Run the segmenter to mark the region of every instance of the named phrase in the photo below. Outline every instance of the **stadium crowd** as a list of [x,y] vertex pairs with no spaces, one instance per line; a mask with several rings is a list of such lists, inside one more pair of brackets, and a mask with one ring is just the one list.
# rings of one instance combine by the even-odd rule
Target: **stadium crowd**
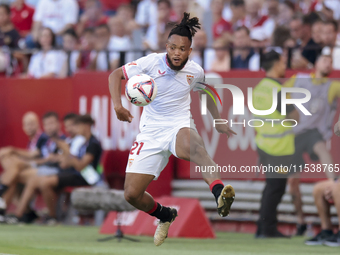
[[203,26],[193,41],[193,51],[191,58],[204,67],[205,71],[227,71],[231,69],[248,69],[254,71],[260,70],[260,61],[263,50],[269,47],[280,47],[288,59],[288,67],[295,69],[312,69],[317,56],[324,46],[330,46],[332,50],[334,69],[340,70],[340,44],[338,24],[340,17],[340,1],[336,0],[213,0],[120,0],[114,1],[98,0],[0,0],[0,72],[4,75],[36,78],[53,77],[63,78],[82,70],[92,70],[103,71],[112,70],[125,63],[149,53],[164,51],[166,41],[173,22],[178,22],[186,11],[199,18]]

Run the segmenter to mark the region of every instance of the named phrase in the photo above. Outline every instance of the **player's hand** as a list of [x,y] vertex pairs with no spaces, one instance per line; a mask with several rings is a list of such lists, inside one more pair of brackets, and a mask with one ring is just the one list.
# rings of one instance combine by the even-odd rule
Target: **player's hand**
[[216,130],[220,133],[224,133],[227,134],[228,139],[231,135],[237,135],[237,133],[230,129],[228,125],[229,124],[216,124],[216,128],[215,126]]
[[121,121],[126,121],[130,123],[131,123],[132,119],[134,118],[131,114],[129,110],[128,110],[122,106],[118,107],[116,107],[114,108],[118,119]]
[[336,135],[340,137],[340,121],[339,121],[335,124],[334,129],[335,136]]

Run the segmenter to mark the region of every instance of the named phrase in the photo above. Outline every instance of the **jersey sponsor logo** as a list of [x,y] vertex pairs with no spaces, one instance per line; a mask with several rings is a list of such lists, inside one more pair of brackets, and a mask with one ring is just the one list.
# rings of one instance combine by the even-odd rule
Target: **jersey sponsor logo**
[[158,73],[161,75],[164,75],[166,71],[162,72],[159,70],[158,69]]
[[136,67],[137,63],[134,61],[128,64],[128,66],[130,66],[135,65]]
[[192,75],[187,75],[187,81],[190,86],[192,82],[194,78],[194,76]]

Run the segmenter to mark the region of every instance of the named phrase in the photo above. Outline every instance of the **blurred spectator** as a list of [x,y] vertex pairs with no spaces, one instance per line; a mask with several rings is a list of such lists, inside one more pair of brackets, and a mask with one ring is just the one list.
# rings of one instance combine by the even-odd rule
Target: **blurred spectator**
[[207,46],[207,36],[205,31],[203,30],[198,30],[195,35],[192,46],[193,49],[191,54],[190,55],[190,59],[192,60],[201,66],[206,70],[210,70],[211,65],[213,61],[215,58],[215,51],[212,49],[206,48]]
[[131,41],[129,36],[126,33],[124,25],[124,20],[117,16],[113,16],[115,17],[110,18],[109,23],[111,34],[109,45],[109,49],[112,51],[128,51],[132,49]]
[[172,7],[175,15],[174,16],[172,19],[174,21],[179,21],[183,18],[183,14],[184,12],[188,12],[189,3],[187,2],[190,0],[171,0],[172,3]]
[[308,39],[308,37],[307,39],[303,37],[307,37],[309,36],[305,34],[303,34],[303,29],[302,16],[299,14],[297,14],[293,16],[289,24],[290,33],[292,37],[296,42],[297,45],[300,45],[302,40],[304,40],[306,44]]
[[11,8],[11,20],[15,27],[18,31],[22,37],[24,37],[28,34],[30,33],[32,26],[33,20],[34,8],[31,7],[25,3],[25,0],[15,0],[12,5]]
[[157,23],[157,16],[158,18],[157,9],[157,0],[143,0],[138,3],[136,12],[135,19],[134,21],[129,22],[128,27],[129,27],[129,31],[131,31],[135,29],[143,29],[144,34],[145,33],[148,27],[152,25],[156,25]]
[[231,0],[230,6],[231,8],[232,13],[232,17],[230,21],[231,22],[233,26],[233,30],[235,30],[238,28],[236,27],[242,26],[245,18],[246,13],[245,4],[244,0]]
[[243,25],[247,27],[250,30],[254,28],[255,27],[261,27],[266,33],[266,38],[270,38],[274,30],[275,26],[275,21],[271,18],[265,15],[261,15],[262,1],[260,0],[246,0],[246,16],[243,22]]
[[108,17],[104,15],[102,8],[102,6],[99,0],[87,0],[85,4],[85,8],[83,13],[81,16],[77,26],[77,34],[80,35],[82,34],[85,28],[93,27],[91,28],[93,28],[98,26],[102,24],[107,24],[108,20]]
[[90,57],[90,69],[92,70],[103,71],[107,71],[115,69],[118,65],[119,58],[119,54],[115,52],[109,52],[109,47],[108,49],[110,38],[110,30],[108,26],[104,24],[96,27],[94,33],[94,51],[91,52]]
[[79,116],[78,114],[73,113],[69,113],[65,115],[63,119],[64,127],[67,137],[66,136],[65,142],[70,146],[69,150],[71,155],[78,156],[79,150],[82,145],[86,142],[86,140],[84,136],[78,134],[77,129],[76,121]]
[[230,56],[228,48],[228,42],[223,38],[219,38],[214,42],[213,46],[215,50],[215,58],[213,62],[209,71],[222,72],[226,72],[230,70]]
[[20,38],[20,36],[18,32],[14,27],[13,23],[12,23],[10,18],[11,16],[11,11],[9,6],[5,4],[0,4],[0,46],[4,46],[5,45],[11,48],[17,48],[18,46],[18,42]]
[[336,0],[326,0],[322,1],[319,1],[315,7],[316,12],[317,11],[320,11],[322,15],[324,15],[326,19],[331,20],[336,19],[334,20],[338,20],[340,17],[340,1]]
[[3,76],[5,76],[8,71],[10,67],[11,60],[10,53],[8,49],[2,48],[0,46],[0,77]]
[[[25,208],[33,195],[36,189],[39,189],[48,208],[49,212],[49,217],[45,220],[45,224],[52,225],[56,224],[56,192],[67,186],[85,186],[94,185],[100,178],[97,169],[102,152],[102,148],[100,142],[95,138],[91,132],[91,127],[94,123],[93,119],[88,115],[83,115],[76,118],[77,133],[85,137],[86,141],[79,149],[78,154],[74,156],[70,154],[69,147],[63,140],[56,140],[59,147],[64,149],[60,161],[60,166],[62,170],[58,174],[50,176],[36,176],[30,179],[26,186],[24,193],[20,202],[20,206],[21,210],[17,210],[16,215],[19,219],[23,213],[23,208]],[[86,178],[90,176],[93,177],[95,175],[96,179]]]
[[[272,37],[271,45],[276,47],[280,47],[283,48],[285,44],[286,40],[287,41],[290,37],[291,39],[290,30],[284,26],[277,26],[274,31]],[[294,43],[293,47],[297,46],[296,45],[295,40]]]
[[188,11],[192,17],[198,17],[200,21],[201,25],[202,24],[205,22],[204,19],[205,10],[204,9],[198,2],[198,0],[188,0]]
[[144,43],[146,48],[149,49],[156,51],[156,50],[165,49],[165,45],[167,41],[169,33],[173,27],[173,26],[170,22],[171,8],[171,4],[170,0],[159,0],[157,4],[158,20],[157,24],[153,25],[151,25],[148,29]]
[[284,26],[288,26],[289,23],[293,16],[295,12],[295,4],[290,1],[287,0],[279,4],[279,12],[276,18],[275,19],[277,25]]
[[313,39],[315,43],[322,45],[323,44],[322,41],[323,25],[323,24],[322,20],[318,20],[312,24],[311,30],[311,34],[312,38]]
[[211,7],[213,18],[213,35],[214,39],[218,38],[222,36],[228,39],[230,38],[230,34],[232,33],[232,27],[231,23],[228,22],[222,18],[223,4],[223,0],[212,0],[211,3]]
[[259,52],[258,48],[263,48],[267,46],[269,40],[267,39],[266,34],[263,30],[263,29],[259,27],[260,28],[254,28],[250,33],[251,44],[250,44],[252,48],[255,48],[255,51]]
[[264,7],[263,15],[267,15],[271,18],[276,19],[279,14],[280,14],[279,9],[279,0],[265,0]]
[[260,68],[260,58],[259,54],[255,52],[251,47],[250,49],[251,43],[250,36],[250,32],[248,28],[243,26],[244,27],[239,27],[234,33],[234,51],[232,61],[232,68],[241,69],[248,69],[251,71],[258,71]]
[[[232,0],[223,0],[222,2],[223,6],[222,15],[223,19],[229,22],[230,22],[232,18],[231,1]],[[212,0],[211,1],[212,3]],[[210,4],[211,6],[211,3]]]
[[55,36],[53,32],[50,28],[43,28],[40,32],[39,38],[39,42],[40,50],[31,57],[28,68],[28,77],[35,78],[48,78],[57,77],[61,69],[59,59],[60,55],[58,51],[54,49],[55,47]]
[[60,52],[60,66],[62,67],[60,72],[58,77],[62,78],[73,75],[77,70],[77,61],[79,57],[80,54],[78,50],[78,38],[74,29],[70,29],[66,31],[65,31],[63,35],[63,51]]
[[80,39],[80,44],[79,51],[80,49],[80,54],[77,60],[77,68],[82,69],[84,70],[89,69],[91,60],[90,57],[91,53],[94,48],[95,38],[94,33],[94,29],[90,28],[86,29],[85,29]]
[[103,9],[106,14],[107,15],[111,15],[115,14],[115,13],[119,7],[120,6],[124,4],[128,4],[132,1],[130,0],[113,0],[115,1],[109,0],[100,0],[101,3],[103,7]]
[[299,1],[299,7],[301,10],[303,14],[307,14],[315,11],[315,8],[319,1],[320,0],[303,0]]
[[332,48],[333,68],[336,70],[340,70],[340,42],[338,39],[337,41],[338,24],[336,21],[332,20],[328,21],[326,21],[323,23],[321,35],[322,43],[325,46],[329,46]]
[[134,10],[132,6],[124,4],[120,6],[119,7],[115,16],[121,19],[122,20],[124,20],[124,25],[126,34],[130,34],[129,35],[133,32],[130,28],[128,24],[132,22],[133,22],[134,18]]
[[315,42],[311,36],[311,27],[315,20],[315,14],[311,13],[312,14],[304,15],[302,19],[298,17],[294,17],[290,24],[291,32],[291,36],[295,37],[299,36],[297,43],[302,51],[295,51],[293,55],[291,67],[294,69],[309,68],[313,68],[313,66],[317,57],[321,52],[321,46]]
[[33,38],[28,37],[26,41],[28,47],[34,47],[34,42],[38,42],[39,32],[41,27],[45,27],[49,28],[56,34],[57,38],[57,44],[62,46],[61,37],[62,33],[76,24],[78,20],[78,14],[79,10],[77,0],[41,0],[36,7],[36,9],[33,18],[33,27],[32,34]]

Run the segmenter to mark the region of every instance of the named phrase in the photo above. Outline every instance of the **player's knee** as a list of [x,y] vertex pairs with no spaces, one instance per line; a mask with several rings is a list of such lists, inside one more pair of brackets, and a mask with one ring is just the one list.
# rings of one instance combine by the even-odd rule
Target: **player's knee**
[[322,183],[318,183],[314,186],[313,191],[313,196],[314,198],[319,196],[323,196],[324,189]]
[[138,201],[141,196],[141,194],[134,189],[129,188],[125,188],[124,192],[124,196],[126,201],[133,205],[136,201]]
[[195,156],[199,158],[205,158],[207,155],[206,149],[202,145],[198,144],[195,149]]

